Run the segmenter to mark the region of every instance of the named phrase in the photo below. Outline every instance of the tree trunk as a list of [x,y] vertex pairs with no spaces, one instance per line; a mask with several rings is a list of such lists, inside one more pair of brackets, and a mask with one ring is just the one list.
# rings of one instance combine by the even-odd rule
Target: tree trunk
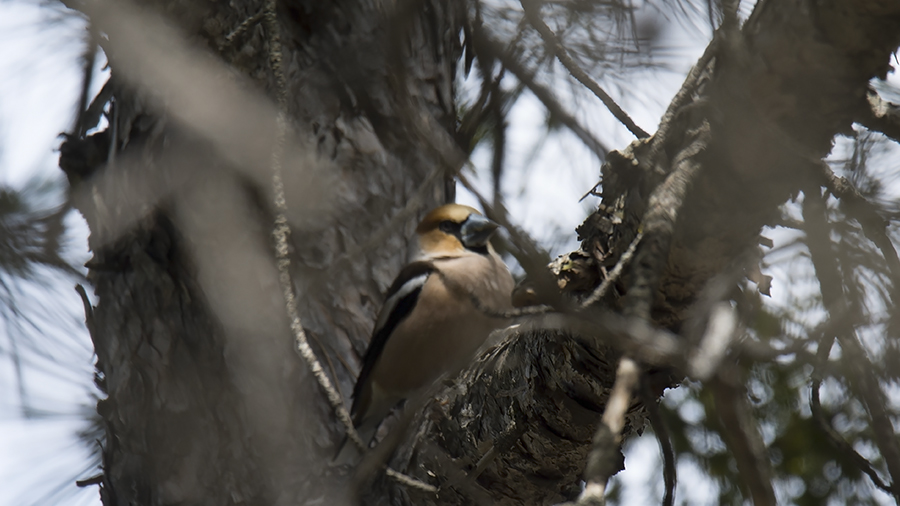
[[[136,35],[128,17],[109,6],[92,16],[97,28],[110,36],[106,48],[114,75],[109,84],[114,126],[85,139],[70,139],[62,148],[61,165],[70,177],[76,202],[92,230],[90,276],[98,301],[90,319],[101,387],[109,396],[97,405],[105,424],[103,504],[312,504],[336,490],[334,472],[325,465],[344,433],[304,362],[294,353],[271,243],[273,209],[268,168],[252,172],[232,164],[225,148],[207,140],[190,122],[166,113],[168,91],[135,84],[136,62],[127,58],[128,38]],[[443,179],[427,178],[438,165],[430,151],[406,143],[400,102],[452,128],[455,120],[452,98],[460,15],[454,3],[414,3],[404,18],[392,18],[378,3],[280,2],[278,14],[293,142],[311,148],[296,155],[285,177],[293,228],[294,269],[302,302],[301,317],[313,345],[344,392],[350,392],[382,295],[404,262],[417,215],[448,199]],[[173,3],[156,6],[197,44],[221,48],[220,56],[273,96],[277,87],[267,56],[272,33],[259,18],[228,47],[224,38],[260,9],[258,1]],[[389,226],[385,239],[329,270],[330,266],[368,240],[372,232]],[[421,190],[425,194],[413,215],[391,224],[391,219]],[[386,49],[400,36],[405,41],[399,54]],[[323,170],[302,172],[301,162],[310,160]],[[268,146],[271,139],[250,139]],[[331,187],[312,187],[321,180]]]
[[[142,47],[128,19],[91,12],[98,29],[109,35],[111,127],[92,136],[67,140],[59,162],[71,180],[76,204],[92,227],[90,275],[98,300],[88,321],[98,357],[98,380],[108,397],[97,404],[105,426],[103,504],[333,504],[346,487],[347,477],[327,462],[344,432],[306,365],[294,354],[270,238],[274,210],[266,165],[250,170],[214,137],[235,124],[199,126],[175,107],[177,91],[153,87],[126,46]],[[439,136],[452,137],[456,124],[453,82],[467,4],[429,0],[379,3],[279,1],[277,15],[287,91],[283,94],[270,61],[273,35],[257,2],[233,0],[226,2],[149,2],[196,45],[208,48],[243,76],[238,86],[284,98],[290,120],[286,180],[301,319],[327,372],[349,393],[385,290],[403,262],[416,215],[390,220],[414,200],[416,214],[453,197],[443,179],[430,176],[449,161],[414,128],[423,117],[444,127]],[[684,330],[688,309],[708,281],[755,245],[761,227],[775,218],[777,207],[812,178],[814,162],[829,151],[833,135],[847,130],[865,104],[868,79],[884,74],[900,33],[900,8],[893,2],[848,0],[826,4],[797,0],[762,3],[740,32],[719,37],[713,59],[675,112],[667,132],[653,139],[612,154],[604,168],[603,207],[579,228],[583,248],[564,259],[572,267],[557,273],[566,292],[579,297],[597,285],[598,261],[610,268],[633,239],[656,186],[683,157],[705,123],[711,131],[678,223],[653,304],[654,323],[676,332]],[[389,462],[396,469],[441,488],[436,496],[378,475],[364,484],[363,502],[374,504],[468,504],[482,500],[505,504],[551,504],[575,496],[590,443],[612,383],[619,354],[614,335],[590,336],[521,327],[421,409]],[[373,232],[391,225],[384,239],[356,254]],[[641,431],[645,415],[636,405],[627,432]],[[252,140],[266,153],[280,147],[264,135]],[[624,303],[615,290],[602,304],[615,311]],[[192,90],[200,103],[211,89]],[[223,71],[222,83],[236,79]]]

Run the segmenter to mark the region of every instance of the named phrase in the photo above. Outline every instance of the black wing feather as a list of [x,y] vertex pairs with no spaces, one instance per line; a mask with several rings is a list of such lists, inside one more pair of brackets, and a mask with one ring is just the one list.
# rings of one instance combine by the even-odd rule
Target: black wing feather
[[[421,285],[404,296],[397,301],[384,324],[379,328],[375,329],[364,358],[362,368],[353,391],[354,402],[351,411],[351,415],[357,415],[358,404],[361,391],[373,369],[384,348],[389,337],[400,323],[408,316],[414,307],[422,289]],[[432,262],[418,261],[407,265],[398,275],[387,292],[385,299],[386,301],[399,292],[406,283],[415,278],[429,274],[435,270]]]

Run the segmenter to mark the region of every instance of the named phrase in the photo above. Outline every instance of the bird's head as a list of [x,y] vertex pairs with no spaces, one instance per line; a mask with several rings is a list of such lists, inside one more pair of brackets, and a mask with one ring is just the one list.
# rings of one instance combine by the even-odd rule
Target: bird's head
[[483,254],[488,254],[488,241],[499,225],[485,217],[475,209],[471,207],[457,204],[447,204],[430,211],[416,228],[422,253],[427,256],[459,254],[467,250]]

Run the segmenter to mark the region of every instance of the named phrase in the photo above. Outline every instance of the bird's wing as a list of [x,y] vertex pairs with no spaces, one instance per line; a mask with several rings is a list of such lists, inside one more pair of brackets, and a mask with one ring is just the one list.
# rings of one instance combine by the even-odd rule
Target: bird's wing
[[415,306],[419,295],[429,275],[435,270],[433,264],[427,261],[416,261],[406,266],[397,276],[388,291],[385,302],[380,313],[368,348],[363,360],[363,364],[353,392],[354,402],[350,413],[356,417],[363,401],[361,393],[378,359],[381,355],[387,341],[398,325],[408,316]]

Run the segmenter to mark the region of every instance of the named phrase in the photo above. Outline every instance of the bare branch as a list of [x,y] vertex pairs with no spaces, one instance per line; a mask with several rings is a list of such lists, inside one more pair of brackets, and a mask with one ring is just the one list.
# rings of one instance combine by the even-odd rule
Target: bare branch
[[622,255],[613,269],[603,281],[581,305],[581,309],[586,309],[601,299],[605,295],[609,288],[618,278],[631,260],[643,236],[643,232],[639,232],[631,242],[626,250]]
[[824,185],[835,197],[839,198],[850,216],[859,222],[865,234],[881,251],[890,270],[892,283],[892,298],[895,305],[900,305],[900,257],[887,232],[889,221],[880,215],[875,205],[865,199],[847,179],[836,176],[826,163],[820,161],[819,166],[824,181]]
[[720,302],[711,308],[708,326],[699,347],[689,361],[690,369],[693,377],[701,381],[705,380],[714,374],[734,338],[737,325],[737,315],[733,307],[727,302]]
[[701,75],[706,71],[712,60],[718,52],[722,40],[718,30],[714,37],[701,56],[689,72],[683,83],[667,108],[653,137],[653,143],[649,163],[656,163],[655,159],[666,140],[676,117],[688,103],[696,89]]
[[398,472],[390,468],[386,468],[386,473],[390,478],[409,487],[418,489],[424,492],[433,493],[438,493],[438,488],[420,481]]
[[275,0],[269,0],[266,4],[264,18],[268,36],[269,58],[276,82],[276,96],[279,107],[276,119],[275,140],[271,156],[272,184],[276,214],[273,233],[275,240],[275,252],[279,283],[283,293],[286,311],[295,341],[296,350],[306,362],[326,396],[339,420],[344,426],[348,437],[362,452],[368,447],[356,431],[349,413],[344,406],[343,400],[321,365],[315,353],[310,346],[300,318],[290,268],[290,249],[287,241],[290,231],[287,218],[288,208],[282,177],[285,136],[287,128],[286,121],[287,89],[282,64],[280,29],[277,17]]
[[730,380],[720,375],[717,381],[708,382],[707,386],[712,390],[714,396],[716,411],[722,423],[722,427],[726,442],[734,455],[738,470],[746,485],[754,506],[774,506],[776,502],[772,481],[772,470],[762,438],[753,420],[743,389],[733,385]]
[[[810,407],[814,419],[826,435],[831,443],[861,470],[869,476],[875,486],[893,496],[897,495],[891,486],[884,483],[870,462],[857,452],[833,427],[821,406],[820,397],[821,378],[815,378],[811,386],[810,395]],[[819,375],[817,367],[816,375]]]
[[558,120],[577,136],[602,162],[610,150],[574,118],[556,99],[554,93],[538,83],[534,77],[535,73],[527,69],[513,56],[508,53],[499,42],[493,40],[483,27],[475,26],[472,31],[474,40],[479,50],[496,58],[526,86],[544,105],[548,110],[553,118]]
[[650,383],[645,375],[641,385],[641,400],[648,413],[651,426],[659,443],[663,461],[663,473],[665,492],[662,503],[663,506],[673,506],[677,482],[675,454],[668,427],[660,412],[658,396],[652,391]]
[[267,12],[267,8],[262,8],[251,16],[243,21],[226,36],[223,45],[218,49],[222,50],[227,48],[233,44],[237,38],[241,36],[252,27],[261,21]]
[[594,311],[589,314],[582,312],[569,314],[551,313],[532,317],[523,322],[517,332],[544,330],[560,330],[585,339],[595,340],[595,345],[600,344],[619,350],[625,355],[634,357],[644,364],[680,368],[686,366],[685,349],[685,340],[670,332],[652,327],[648,322],[633,318],[628,318],[604,311]]
[[[636,321],[650,321],[650,310],[657,283],[667,259],[676,221],[689,184],[700,165],[695,158],[704,150],[709,139],[709,124],[704,122],[700,129],[692,133],[694,140],[674,158],[674,171],[652,192],[643,223],[643,232],[645,240],[638,250],[625,314],[634,317]],[[639,367],[629,354],[620,359],[613,391],[605,409],[601,424],[594,437],[593,446],[585,472],[586,486],[577,503],[581,505],[603,504],[608,478],[617,471],[614,458],[617,452],[625,412],[630,404],[632,393],[639,377]]]
[[584,473],[586,485],[576,504],[580,506],[589,506],[605,503],[605,493],[608,479],[619,470],[617,465],[621,438],[621,432],[625,424],[625,415],[632,403],[632,395],[640,378],[640,369],[636,361],[624,356],[620,361],[617,370],[615,383],[604,411],[601,425],[594,436],[592,449]]
[[89,22],[87,39],[84,52],[82,57],[83,63],[82,82],[78,106],[78,110],[74,124],[72,128],[72,135],[80,138],[84,135],[87,129],[86,121],[90,96],[90,88],[93,81],[94,69],[98,47],[97,39],[98,35],[92,23]]
[[620,122],[639,139],[646,138],[650,136],[646,131],[640,128],[624,110],[574,61],[560,42],[555,34],[544,22],[540,13],[539,0],[522,0],[521,2],[526,16],[534,28],[539,32],[545,43],[574,78],[594,93]]
[[559,296],[556,283],[546,267],[549,262],[549,255],[526,232],[515,226],[509,218],[508,213],[502,202],[493,205],[470,183],[464,174],[458,174],[458,181],[477,198],[484,209],[488,217],[496,221],[505,228],[517,250],[513,254],[525,270],[530,281],[534,283],[539,300],[554,307],[562,307],[563,301]]
[[[272,182],[275,208],[276,212],[273,234],[275,241],[276,263],[291,330],[294,336],[297,351],[306,362],[326,396],[335,414],[343,425],[350,441],[362,452],[367,451],[367,444],[361,439],[345,406],[342,398],[321,365],[314,351],[310,346],[300,318],[290,268],[290,249],[288,245],[290,230],[287,219],[288,209],[282,178],[284,147],[287,125],[286,109],[287,105],[287,86],[282,64],[280,30],[276,10],[276,0],[267,0],[264,19],[267,32],[270,62],[277,86],[276,95],[279,107],[276,119],[276,136],[271,158]],[[388,468],[386,473],[389,477],[405,485],[427,492],[436,493],[438,488]]]
[[[887,411],[885,395],[862,346],[857,338],[851,321],[843,317],[847,313],[842,277],[833,253],[825,213],[825,204],[818,187],[814,186],[805,191],[803,212],[808,238],[807,244],[819,283],[825,307],[835,325],[834,333],[823,336],[823,342],[820,346],[818,357],[820,363],[826,361],[833,337],[837,337],[844,353],[843,361],[850,372],[847,378],[853,390],[862,400],[870,416],[876,444],[887,465],[893,484],[900,480],[900,450],[891,419]],[[900,502],[900,491],[893,490],[894,498]]]

